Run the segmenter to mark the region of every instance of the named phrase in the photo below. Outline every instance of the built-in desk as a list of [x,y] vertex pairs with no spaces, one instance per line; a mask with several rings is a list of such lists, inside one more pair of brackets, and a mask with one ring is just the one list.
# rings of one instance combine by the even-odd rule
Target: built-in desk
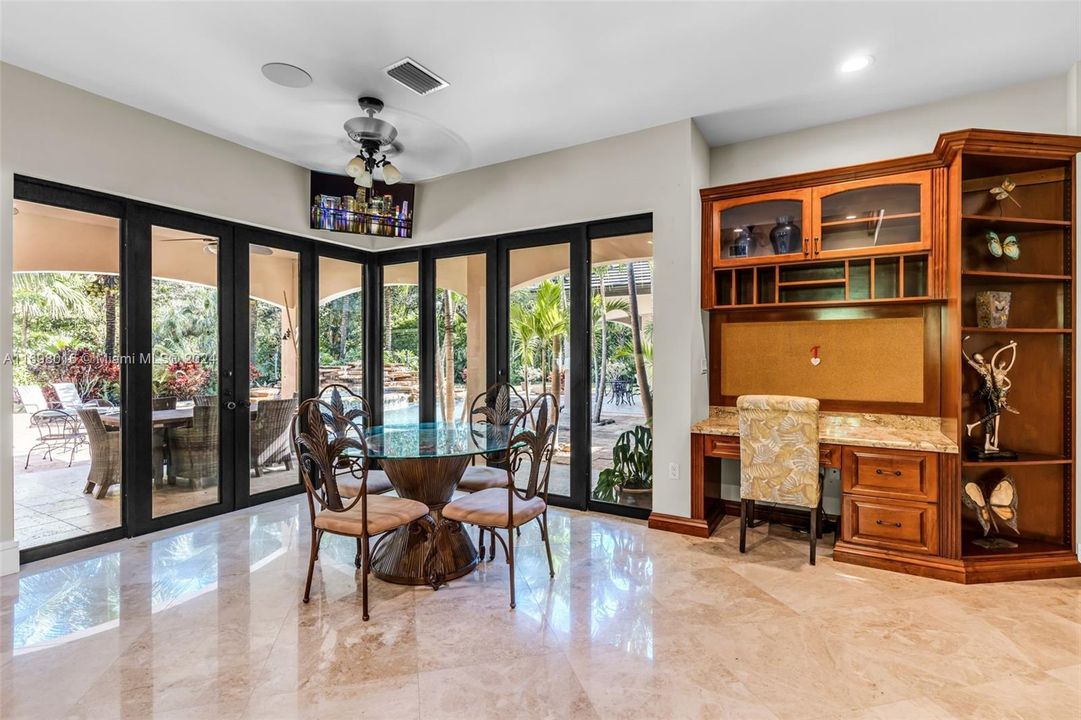
[[[933,417],[861,413],[820,412],[820,450],[822,466],[840,470],[842,492],[840,520],[841,530],[834,558],[862,563],[864,556],[899,561],[937,556],[945,526],[939,504],[957,504],[957,493],[940,493],[939,479],[955,477],[959,447],[943,430],[943,420]],[[738,416],[735,407],[712,407],[709,417],[691,427],[691,482],[692,516],[689,520],[653,514],[650,526],[700,536],[710,536],[725,513],[738,514],[738,504],[721,500],[716,471],[710,471],[717,460],[740,458]]]

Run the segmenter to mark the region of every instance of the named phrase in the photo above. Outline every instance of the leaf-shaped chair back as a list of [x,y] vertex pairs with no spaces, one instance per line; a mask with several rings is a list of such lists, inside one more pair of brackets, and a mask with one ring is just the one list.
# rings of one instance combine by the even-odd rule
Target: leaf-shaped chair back
[[[515,388],[507,383],[496,383],[475,398],[471,406],[469,420],[471,437],[477,437],[483,435],[489,425],[509,427],[525,410],[525,401]],[[488,465],[501,465],[507,461],[507,452],[485,454]]]
[[[361,511],[366,510],[367,448],[362,428],[354,421],[338,414],[330,404],[318,398],[312,398],[301,403],[290,424],[290,440],[297,458],[300,474],[310,498],[319,504],[322,509],[339,512],[351,509],[360,501],[365,504]],[[361,481],[361,492],[346,505],[343,501],[337,485],[337,475],[346,470]]]
[[539,495],[547,499],[551,462],[556,448],[559,411],[558,401],[550,392],[538,396],[513,422],[510,434],[509,469],[512,481],[509,486],[512,492],[525,500]]
[[365,429],[371,426],[372,416],[370,406],[364,397],[355,393],[347,386],[340,384],[331,384],[322,388],[319,393],[318,398],[326,403],[334,410],[337,415],[354,423]]

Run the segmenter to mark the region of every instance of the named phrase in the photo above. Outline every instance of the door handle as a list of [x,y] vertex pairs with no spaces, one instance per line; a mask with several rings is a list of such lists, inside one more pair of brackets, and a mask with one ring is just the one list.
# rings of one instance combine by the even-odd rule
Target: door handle
[[234,401],[228,401],[224,403],[224,408],[231,411],[237,408],[238,403]]
[[821,253],[821,237],[815,237],[814,240],[813,254],[816,256]]

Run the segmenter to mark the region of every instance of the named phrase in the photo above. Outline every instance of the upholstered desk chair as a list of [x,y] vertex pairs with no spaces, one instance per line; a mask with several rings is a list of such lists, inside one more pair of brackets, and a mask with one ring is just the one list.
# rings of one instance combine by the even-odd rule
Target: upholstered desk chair
[[[428,515],[428,507],[418,501],[384,495],[373,495],[367,492],[367,449],[361,428],[351,420],[338,416],[332,407],[319,399],[311,399],[301,403],[290,425],[290,439],[307,495],[312,530],[309,560],[303,600],[309,603],[314,567],[323,535],[328,532],[357,539],[360,556],[358,566],[361,572],[363,620],[368,621],[368,575],[370,571],[372,551],[369,538],[391,531]],[[358,484],[357,493],[350,499],[340,491],[338,481],[346,467]]]
[[[329,384],[321,389],[318,398],[328,405],[338,416],[356,424],[362,431],[370,427],[372,415],[369,404],[364,397],[355,393],[347,386],[340,384]],[[385,472],[381,470],[369,469],[367,473],[366,493],[371,494],[382,494],[392,490],[393,486]],[[339,489],[345,497],[355,497],[359,490],[359,483],[347,473],[338,478]]]
[[812,398],[772,395],[748,395],[737,398],[740,439],[740,456],[741,504],[739,549],[742,554],[746,551],[746,531],[748,523],[753,523],[756,501],[810,508],[810,563],[814,566],[816,559],[816,541],[821,532],[821,482],[818,431],[819,402]]
[[[550,392],[539,396],[513,422],[510,429],[511,447],[504,470],[506,481],[504,486],[484,489],[454,500],[442,509],[443,520],[475,525],[491,532],[493,543],[498,539],[505,551],[510,570],[510,608],[515,608],[515,561],[514,540],[518,528],[536,519],[545,545],[551,578],[554,573],[547,523],[547,499],[551,462],[555,449],[559,410],[556,398]],[[498,534],[497,530],[505,530],[506,540]]]

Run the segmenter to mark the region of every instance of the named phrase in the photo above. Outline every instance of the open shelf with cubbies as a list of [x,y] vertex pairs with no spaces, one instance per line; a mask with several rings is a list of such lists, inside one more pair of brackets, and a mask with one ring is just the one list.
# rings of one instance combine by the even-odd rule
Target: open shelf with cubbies
[[929,255],[924,253],[901,255],[885,255],[830,261],[777,264],[717,269],[713,271],[715,307],[729,309],[747,307],[796,306],[911,301],[926,301],[929,296]]

